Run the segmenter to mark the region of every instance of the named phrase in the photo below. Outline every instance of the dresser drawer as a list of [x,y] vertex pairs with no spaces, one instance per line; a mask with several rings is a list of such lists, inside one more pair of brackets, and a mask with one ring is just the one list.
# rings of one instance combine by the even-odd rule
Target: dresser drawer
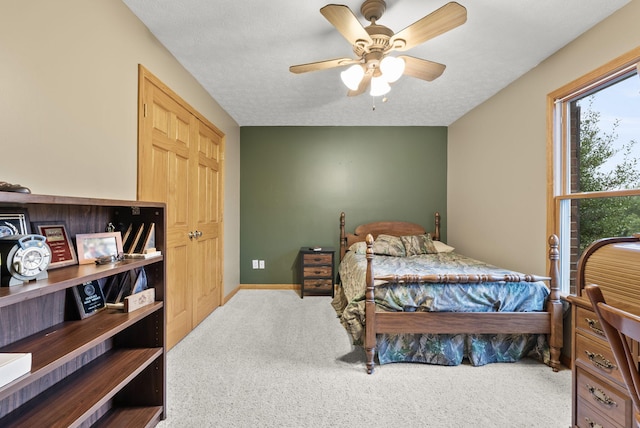
[[[585,414],[589,413],[592,421],[603,426],[608,426],[602,422],[606,416],[620,426],[626,426],[631,422],[633,414],[632,403],[626,392],[606,383],[580,367],[576,367],[576,391],[578,398],[578,423],[582,426],[590,426],[585,421]],[[590,411],[586,408],[592,408],[593,412]]]
[[578,398],[577,403],[577,415],[576,426],[580,428],[627,428],[623,425],[618,425],[594,409],[583,400]]
[[321,253],[317,254],[303,254],[303,264],[307,265],[314,264],[332,264],[332,260],[333,256],[329,253]]
[[593,336],[596,338],[601,339],[606,341],[606,337],[597,316],[594,311],[588,310],[577,306],[576,311],[576,329],[587,335]]
[[621,384],[624,384],[622,377],[610,347],[607,342],[600,340],[593,340],[588,337],[581,334],[576,334],[576,362],[580,362],[590,368],[596,373],[608,378],[614,379]]
[[331,266],[305,266],[303,269],[303,274],[304,278],[316,278],[331,277],[333,270]]

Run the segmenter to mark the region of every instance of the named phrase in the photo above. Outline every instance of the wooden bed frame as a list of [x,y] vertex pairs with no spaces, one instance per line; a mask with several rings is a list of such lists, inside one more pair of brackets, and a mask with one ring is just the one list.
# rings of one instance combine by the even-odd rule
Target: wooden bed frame
[[[558,239],[554,234],[548,239],[549,249],[548,257],[550,262],[549,277],[530,275],[512,275],[498,276],[492,275],[446,274],[391,276],[373,277],[373,241],[380,233],[396,236],[417,235],[427,233],[423,227],[414,223],[391,221],[376,222],[360,225],[351,233],[345,233],[345,212],[340,215],[340,261],[352,243],[363,241],[367,243],[367,260],[365,318],[365,349],[367,357],[367,373],[373,373],[376,348],[376,334],[426,333],[437,334],[511,334],[515,333],[530,334],[547,334],[550,347],[550,364],[554,372],[559,370],[560,364],[559,358],[563,343],[563,312],[558,281],[559,270],[558,266],[559,260]],[[391,312],[377,311],[374,299],[374,282],[379,280],[394,284],[409,283],[476,283],[501,281],[508,282],[526,282],[548,281],[550,290],[546,311],[542,312]],[[440,240],[440,214],[435,212],[435,229],[431,234],[433,240]]]

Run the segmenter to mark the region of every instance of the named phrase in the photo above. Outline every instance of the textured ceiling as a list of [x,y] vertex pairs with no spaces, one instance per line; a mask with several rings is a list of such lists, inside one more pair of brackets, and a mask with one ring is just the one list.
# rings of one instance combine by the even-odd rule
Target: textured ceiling
[[[351,46],[318,11],[328,2],[321,0],[285,0],[268,2],[263,0],[122,0],[133,12],[227,112],[242,126],[447,126],[487,99],[587,30],[626,4],[630,0],[458,0],[467,10],[467,23],[405,52],[409,55],[445,64],[447,68],[441,77],[431,82],[404,76],[394,84],[386,102],[375,100],[366,94],[350,98],[338,75],[343,67],[295,75],[289,72],[288,66],[342,57],[354,57]],[[378,22],[397,32],[445,4],[446,0],[387,0],[387,10]],[[369,25],[360,14],[361,0],[340,2],[349,7],[365,26]]]

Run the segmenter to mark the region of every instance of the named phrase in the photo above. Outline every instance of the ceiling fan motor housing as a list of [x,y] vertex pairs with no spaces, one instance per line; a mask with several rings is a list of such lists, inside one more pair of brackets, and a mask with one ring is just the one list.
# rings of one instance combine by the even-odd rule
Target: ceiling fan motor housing
[[386,9],[386,4],[384,0],[365,0],[361,7],[361,12],[365,19],[370,22],[379,20],[382,16]]

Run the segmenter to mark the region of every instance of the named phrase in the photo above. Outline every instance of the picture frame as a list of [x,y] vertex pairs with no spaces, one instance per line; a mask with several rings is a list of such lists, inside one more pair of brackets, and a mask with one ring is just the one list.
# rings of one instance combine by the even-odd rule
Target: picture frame
[[64,222],[59,221],[53,222],[32,222],[32,229],[40,235],[44,236],[51,251],[51,260],[48,268],[53,269],[78,264],[78,260],[76,254],[75,249]]
[[93,280],[72,287],[72,291],[79,311],[80,318],[83,319],[98,312],[106,307],[106,304],[102,288],[98,280]]
[[146,233],[142,244],[140,253],[146,253],[150,251],[155,251],[156,247],[155,238],[155,223],[151,222],[149,226]]
[[110,256],[118,256],[123,253],[121,232],[116,232],[91,233],[87,234],[77,234],[76,238],[77,256],[79,264],[87,264],[94,263],[99,257]]
[[144,223],[138,227],[136,232],[126,251],[127,254],[132,254],[136,252],[136,248],[138,247],[140,240],[144,231]]
[[8,209],[0,209],[0,237],[6,236],[31,234],[29,219],[27,210],[15,208]]
[[122,236],[123,250],[126,254],[127,252],[131,242],[133,239],[133,223],[130,223],[127,228],[122,230]]
[[105,298],[107,303],[114,304],[121,303],[125,297],[131,294],[131,286],[132,280],[131,275],[131,271],[125,271],[110,277],[107,281],[105,288]]
[[122,239],[124,252],[125,257],[133,255],[147,254],[156,250],[155,227],[155,223],[152,222],[148,224],[143,223],[134,225],[135,224],[129,224],[125,231]]

